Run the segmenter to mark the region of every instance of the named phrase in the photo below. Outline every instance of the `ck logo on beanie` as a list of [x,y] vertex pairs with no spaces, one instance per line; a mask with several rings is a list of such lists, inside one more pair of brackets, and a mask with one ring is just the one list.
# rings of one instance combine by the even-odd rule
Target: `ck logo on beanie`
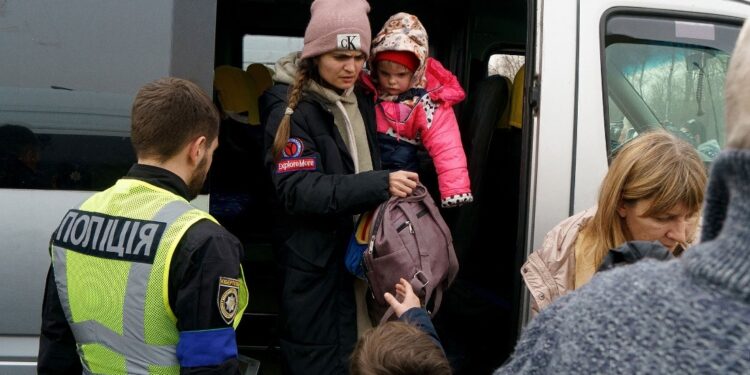
[[369,55],[371,39],[371,30],[367,14],[370,9],[368,1],[364,0],[314,0],[310,7],[311,17],[304,34],[304,45],[300,57],[304,59],[321,55],[336,50],[361,50],[365,57]]
[[341,49],[352,50],[361,50],[361,41],[360,34],[337,34],[337,47]]

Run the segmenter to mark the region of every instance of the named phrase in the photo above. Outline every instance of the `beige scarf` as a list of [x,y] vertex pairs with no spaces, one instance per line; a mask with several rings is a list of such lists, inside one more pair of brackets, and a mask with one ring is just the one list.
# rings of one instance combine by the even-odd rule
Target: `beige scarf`
[[308,87],[308,92],[312,93],[319,97],[327,108],[334,116],[334,122],[342,137],[350,153],[355,165],[355,173],[370,171],[373,167],[364,120],[358,108],[357,98],[352,89],[347,90],[341,95],[310,80]]

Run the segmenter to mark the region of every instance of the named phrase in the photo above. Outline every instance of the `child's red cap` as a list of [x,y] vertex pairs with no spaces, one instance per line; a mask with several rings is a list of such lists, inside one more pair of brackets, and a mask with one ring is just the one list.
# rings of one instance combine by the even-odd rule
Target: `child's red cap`
[[405,51],[383,51],[378,53],[375,57],[374,62],[376,63],[382,61],[389,61],[397,63],[402,65],[411,71],[412,73],[416,71],[420,64],[419,60],[415,54],[411,52]]

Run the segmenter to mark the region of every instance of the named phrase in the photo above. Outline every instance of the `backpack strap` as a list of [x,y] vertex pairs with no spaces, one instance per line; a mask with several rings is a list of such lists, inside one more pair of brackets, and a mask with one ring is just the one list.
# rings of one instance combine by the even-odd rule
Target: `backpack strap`
[[435,300],[434,304],[433,311],[431,311],[431,314],[435,314],[438,311],[442,301],[443,292],[443,288],[437,288],[435,292]]
[[[435,301],[433,311],[427,311],[431,318],[437,311],[441,303],[442,299],[443,292],[441,288],[437,288],[435,291]],[[381,325],[385,323],[393,316],[395,312],[392,307],[389,306],[378,324]],[[424,307],[428,306],[432,296],[431,292],[425,299]]]
[[[432,295],[432,289],[435,289],[430,285],[428,287],[429,281],[421,281],[425,280],[418,276],[421,272],[420,270],[410,281],[410,285],[411,283],[413,289],[417,290],[414,285],[417,283],[420,289],[426,289],[426,295],[425,299],[424,306],[427,306],[431,299]],[[395,312],[393,308],[389,306],[380,321],[379,326],[385,323],[393,316]],[[436,311],[442,298],[442,290],[437,289],[436,294],[436,300],[435,309]]]
[[[458,261],[453,246],[452,236],[450,230],[440,214],[438,209],[431,196],[428,193],[424,200],[433,204],[424,204],[432,218],[439,226],[444,236],[449,248],[448,255],[448,273],[446,279],[443,280],[440,286],[436,285],[429,286],[426,291],[428,294],[425,301],[425,306],[427,306],[432,296],[432,292],[435,291],[435,300],[433,306],[432,314],[436,314],[441,304],[443,295],[443,289],[452,283],[457,275],[458,271]],[[431,269],[428,275],[432,279]],[[430,264],[427,264],[426,268],[430,269]]]
[[[428,241],[424,237],[424,233],[419,230],[414,233],[417,244],[417,251],[418,249],[417,259],[411,259],[414,263],[419,265],[418,270],[411,278],[409,281],[416,294],[419,296],[428,296],[435,285],[430,285],[430,281],[433,279],[433,275],[427,251],[427,245]],[[404,214],[409,221],[413,223],[417,223],[419,219],[415,212],[404,210]]]
[[378,325],[381,325],[385,323],[393,316],[395,312],[393,308],[389,306],[385,313],[383,315]]
[[374,245],[376,234],[378,230],[382,224],[386,210],[392,205],[398,197],[391,197],[389,200],[379,206],[372,226],[370,240],[367,251],[372,254],[374,250]]

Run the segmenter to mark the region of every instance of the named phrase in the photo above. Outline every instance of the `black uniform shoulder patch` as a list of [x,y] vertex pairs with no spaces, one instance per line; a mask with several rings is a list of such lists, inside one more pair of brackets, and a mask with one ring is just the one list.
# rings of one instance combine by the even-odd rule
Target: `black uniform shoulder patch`
[[227,324],[231,324],[235,317],[239,306],[239,296],[240,280],[226,277],[219,277],[219,285],[217,297],[218,308],[222,318]]

